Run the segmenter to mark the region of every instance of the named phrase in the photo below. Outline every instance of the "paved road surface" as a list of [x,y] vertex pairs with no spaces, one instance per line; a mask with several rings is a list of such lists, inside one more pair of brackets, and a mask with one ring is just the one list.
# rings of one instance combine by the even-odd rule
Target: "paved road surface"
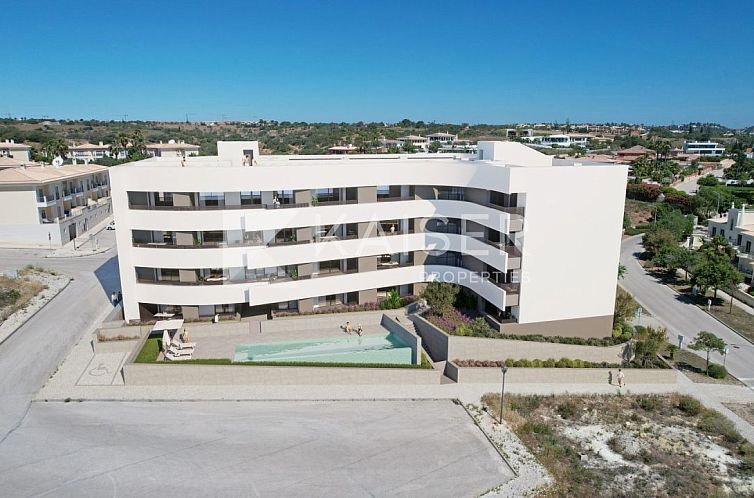
[[[693,178],[689,179],[674,187],[679,190],[689,193],[698,190],[697,180],[698,182],[698,176]],[[721,168],[705,174],[710,174],[710,173],[719,178],[722,178],[724,175],[724,169]]]
[[[72,346],[86,334],[90,333],[111,307],[109,303],[110,292],[119,288],[118,266],[114,250],[94,256],[66,259],[43,258],[47,251],[0,249],[0,271],[22,268],[26,263],[41,266],[72,277],[73,281],[57,296],[0,346],[0,442],[15,427],[20,423],[28,408],[31,400],[65,357]],[[114,244],[113,232],[108,232],[101,237],[101,244]]]
[[[643,251],[640,235],[623,241],[621,251],[621,263],[627,267],[627,274],[620,284],[636,298],[640,305],[646,309],[667,328],[672,342],[677,343],[678,334],[684,335],[687,345],[698,331],[703,330],[711,332],[721,337],[729,344],[739,346],[731,349],[726,361],[726,366],[730,372],[750,386],[754,386],[754,346],[727,327],[694,305],[682,299],[679,295],[650,275],[641,267],[635,255]],[[721,356],[713,352],[712,357],[713,361],[722,363]]]
[[349,497],[403,496],[451,497],[476,496],[512,478],[512,472],[462,408],[450,401],[230,402],[129,403],[125,402],[35,403],[22,425],[0,447],[0,486],[3,496],[140,496],[149,497],[224,496]]

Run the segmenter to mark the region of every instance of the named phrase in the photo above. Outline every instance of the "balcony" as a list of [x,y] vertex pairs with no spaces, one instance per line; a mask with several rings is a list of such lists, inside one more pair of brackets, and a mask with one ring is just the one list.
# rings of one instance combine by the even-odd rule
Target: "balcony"
[[51,197],[45,196],[37,196],[37,200],[36,203],[37,207],[48,207],[53,205],[56,201],[54,197],[50,196]]

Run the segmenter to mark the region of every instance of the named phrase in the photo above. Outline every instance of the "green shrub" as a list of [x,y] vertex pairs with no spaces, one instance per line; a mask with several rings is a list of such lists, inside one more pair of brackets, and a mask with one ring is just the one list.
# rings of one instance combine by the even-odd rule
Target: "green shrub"
[[550,426],[543,422],[527,420],[522,426],[521,429],[524,432],[539,434],[544,435],[549,435],[553,433]]
[[564,419],[572,419],[576,416],[577,409],[576,405],[570,401],[562,403],[557,406],[557,411],[560,416]]
[[725,367],[721,365],[710,363],[708,370],[708,375],[713,378],[718,379],[724,379],[727,375],[727,371]]
[[653,411],[657,409],[660,405],[660,401],[654,396],[643,396],[637,399],[637,403],[639,407],[646,411]]
[[548,368],[554,368],[556,365],[556,360],[549,358],[543,362],[543,367]]
[[8,306],[14,304],[20,297],[20,293],[17,289],[4,288],[0,288],[0,307]]
[[572,368],[574,367],[573,360],[569,358],[561,358],[561,359],[557,361],[556,366],[559,368]]
[[687,415],[691,416],[695,416],[701,414],[702,409],[701,403],[696,399],[690,396],[684,395],[679,397],[678,408]]
[[739,443],[743,441],[743,436],[736,430],[735,425],[731,421],[721,414],[713,410],[706,410],[702,416],[699,425],[701,430],[710,434],[722,436],[725,440],[731,443]]
[[543,365],[543,361],[539,359],[535,359],[533,360],[532,361],[532,367],[541,368]]

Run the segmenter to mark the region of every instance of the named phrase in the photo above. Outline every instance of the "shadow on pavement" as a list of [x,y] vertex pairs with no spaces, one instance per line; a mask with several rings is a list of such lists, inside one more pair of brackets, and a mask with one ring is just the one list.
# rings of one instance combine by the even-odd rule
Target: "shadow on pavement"
[[117,256],[113,256],[106,261],[93,272],[108,299],[112,292],[116,292],[121,290],[121,286],[120,282],[118,260]]

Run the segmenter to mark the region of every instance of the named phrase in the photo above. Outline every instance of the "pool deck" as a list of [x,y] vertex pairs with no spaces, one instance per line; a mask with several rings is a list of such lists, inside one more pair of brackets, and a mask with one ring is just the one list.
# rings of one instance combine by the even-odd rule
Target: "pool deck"
[[[197,343],[194,353],[193,358],[202,359],[234,358],[236,346],[240,344],[255,344],[327,338],[347,336],[339,327],[315,328],[303,330],[292,329],[269,332],[260,332],[249,325],[240,323],[238,327],[230,327],[204,328],[193,330],[189,323],[187,327],[191,341]],[[386,328],[378,324],[363,324],[364,335],[390,333]],[[357,336],[354,331],[353,336]]]

